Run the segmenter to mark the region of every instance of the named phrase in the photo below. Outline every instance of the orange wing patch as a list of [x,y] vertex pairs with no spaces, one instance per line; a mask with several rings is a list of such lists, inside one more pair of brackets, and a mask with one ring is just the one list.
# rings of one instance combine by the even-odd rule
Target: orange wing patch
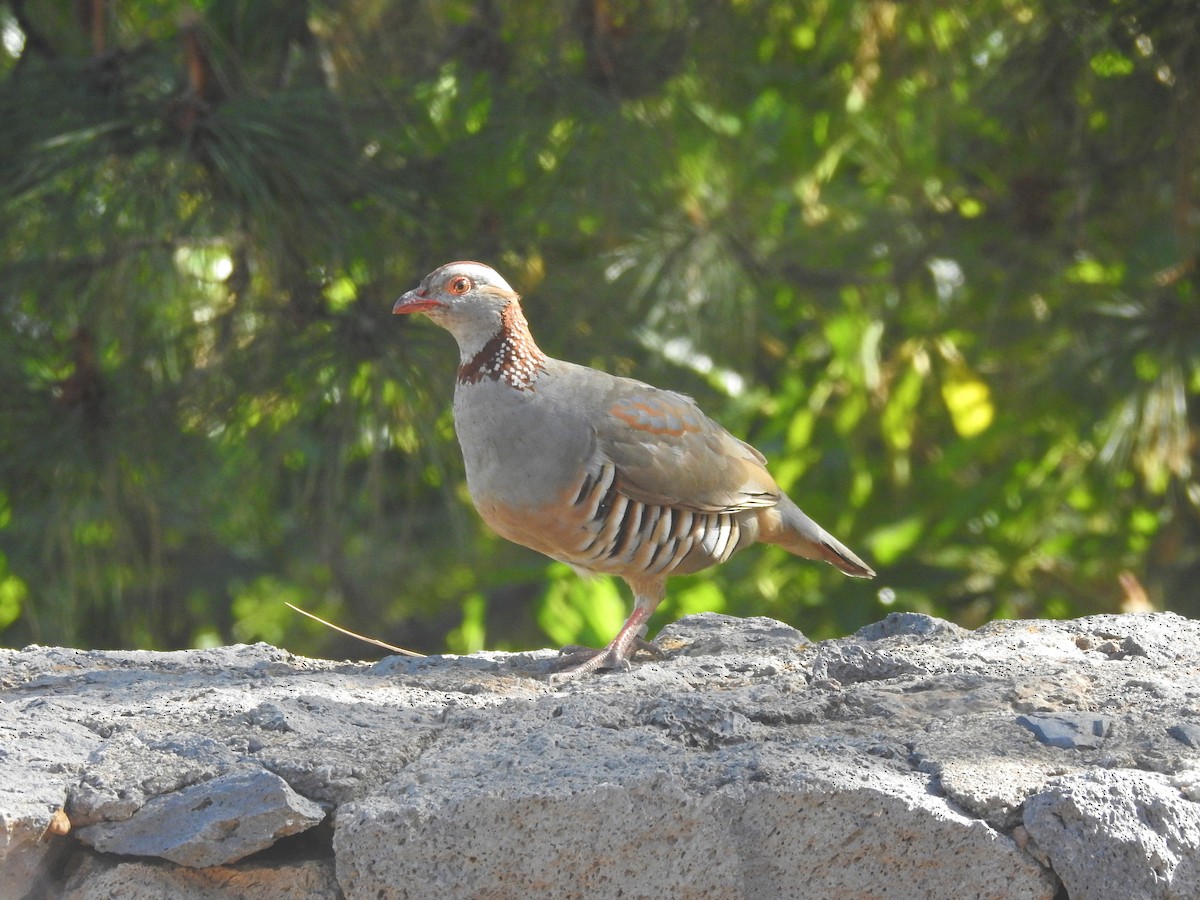
[[695,409],[686,405],[665,402],[657,398],[632,397],[619,400],[609,408],[609,414],[638,430],[653,434],[678,436],[697,430],[701,427],[701,420]]

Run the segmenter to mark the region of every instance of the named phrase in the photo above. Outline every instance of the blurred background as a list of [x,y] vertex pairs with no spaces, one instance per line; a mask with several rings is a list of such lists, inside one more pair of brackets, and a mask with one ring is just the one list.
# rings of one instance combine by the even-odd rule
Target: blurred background
[[1159,607],[1200,616],[1200,273],[1200,7],[1192,0],[974,0],[965,3],[744,0],[327,0],[2,0],[0,33],[0,643],[169,649],[263,639],[301,653],[361,657],[379,655],[288,610],[285,600],[368,635],[427,652],[607,642],[630,604],[619,581],[589,580],[489,533],[470,507],[449,411],[458,354],[450,337],[421,318],[393,318],[392,302],[438,264],[465,257],[491,263],[521,292],[534,333],[547,353],[693,394],[711,415],[767,453],[778,481],[804,509],[874,564],[881,576],[865,583],[767,547],[747,550],[719,569],[674,581],[652,627],[699,609],[780,618],[815,638],[844,634],[893,610],[926,611],[972,627],[994,617],[1058,617]]

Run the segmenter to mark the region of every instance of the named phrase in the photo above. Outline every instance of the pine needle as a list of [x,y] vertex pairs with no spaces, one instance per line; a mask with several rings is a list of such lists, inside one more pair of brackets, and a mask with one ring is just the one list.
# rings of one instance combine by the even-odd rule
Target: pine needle
[[389,644],[383,641],[361,635],[331,623],[310,612],[304,610],[289,602],[284,601],[289,608],[322,624],[336,631],[364,642],[372,644],[399,654],[414,657],[423,658],[424,654],[409,650]]

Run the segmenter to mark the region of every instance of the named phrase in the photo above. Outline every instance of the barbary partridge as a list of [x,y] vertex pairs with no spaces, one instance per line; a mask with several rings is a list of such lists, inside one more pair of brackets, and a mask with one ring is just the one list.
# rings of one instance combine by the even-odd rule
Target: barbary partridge
[[462,260],[439,267],[393,305],[393,314],[423,313],[455,337],[461,354],[452,408],[470,495],[483,520],[501,536],[586,572],[618,574],[630,585],[636,601],[632,612],[610,645],[599,651],[578,651],[560,678],[624,665],[644,636],[647,621],[664,596],[666,579],[726,561],[735,551],[761,540],[800,556],[827,561],[851,576],[872,577],[873,570],[786,497],[768,472],[762,454],[712,421],[687,396],[545,356],[532,338],[516,292],[492,267]]

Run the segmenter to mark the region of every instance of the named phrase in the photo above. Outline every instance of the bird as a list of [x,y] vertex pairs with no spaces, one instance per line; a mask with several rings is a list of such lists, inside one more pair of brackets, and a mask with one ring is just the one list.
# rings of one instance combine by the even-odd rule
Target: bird
[[485,523],[502,537],[567,564],[581,574],[611,573],[624,579],[635,597],[632,612],[606,648],[566,650],[558,679],[569,679],[601,670],[628,668],[637,649],[657,650],[645,641],[648,619],[665,597],[667,578],[726,562],[735,552],[757,542],[778,545],[794,555],[827,562],[850,576],[873,578],[873,568],[803,512],[776,484],[761,453],[707,416],[689,396],[548,356],[536,345],[516,291],[490,266],[474,261],[453,261],[436,269],[394,303],[393,315],[421,313],[455,337],[460,357],[453,400],[453,415],[471,500]]

